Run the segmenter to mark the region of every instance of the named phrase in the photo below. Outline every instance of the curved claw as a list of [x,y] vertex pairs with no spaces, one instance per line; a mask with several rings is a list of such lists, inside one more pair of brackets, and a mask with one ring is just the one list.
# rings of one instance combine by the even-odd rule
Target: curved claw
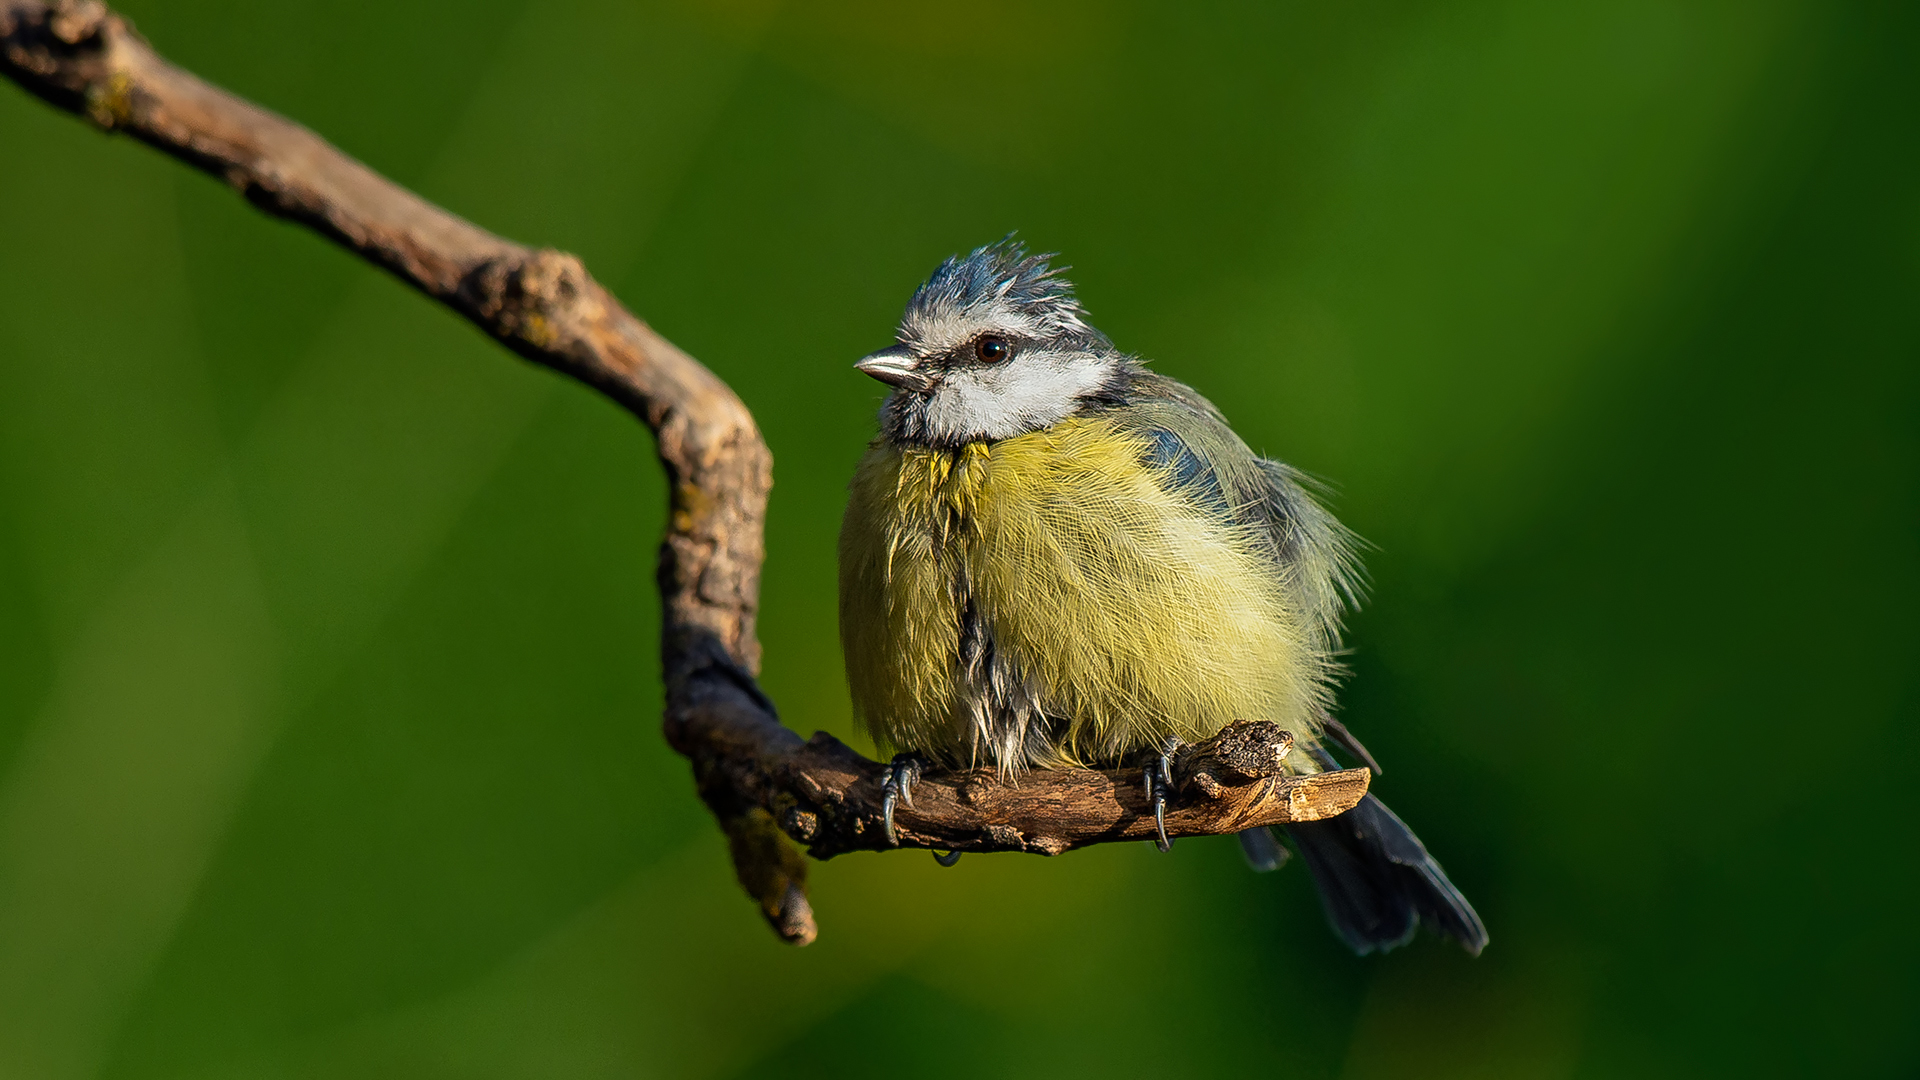
[[1166,834],[1165,813],[1169,794],[1173,788],[1172,765],[1174,756],[1182,743],[1177,739],[1169,736],[1158,759],[1145,770],[1145,788],[1147,797],[1153,807],[1157,837],[1156,843],[1159,850],[1164,853],[1170,851],[1171,841]]
[[895,807],[903,801],[908,807],[912,806],[912,788],[921,775],[921,766],[918,758],[911,754],[895,754],[890,764],[888,777],[883,786],[882,815],[885,833],[890,846],[899,846],[894,823]]
[[943,867],[951,867],[959,861],[963,852],[956,850],[943,854],[936,851],[931,852],[936,862]]

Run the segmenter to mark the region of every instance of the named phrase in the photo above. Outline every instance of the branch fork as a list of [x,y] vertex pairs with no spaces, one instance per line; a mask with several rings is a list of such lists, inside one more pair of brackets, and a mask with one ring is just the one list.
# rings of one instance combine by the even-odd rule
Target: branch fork
[[[758,685],[759,647],[755,630],[771,457],[747,408],[723,382],[628,311],[569,253],[525,247],[489,233],[389,181],[306,129],[209,84],[165,61],[119,16],[98,0],[0,0],[0,72],[49,103],[109,131],[124,132],[228,183],[266,213],[306,225],[449,307],[525,359],[581,381],[626,407],[654,432],[672,506],[659,556],[666,739],[692,763],[697,789],[724,829],[739,881],[782,939],[804,945],[818,934],[796,841],[816,859],[889,847],[879,812],[887,766],[865,758],[825,732],[805,741],[783,725]],[[1087,845],[1153,837],[1154,818],[1138,772],[1077,769],[1037,770],[1008,780],[982,768],[927,774],[896,814],[898,845],[972,852],[1018,851],[1052,855]],[[1166,825],[1168,836],[1198,836],[1332,816],[1357,804],[1371,775],[1364,768],[1290,777],[1279,768],[1292,737],[1271,723],[1239,723],[1178,755]]]

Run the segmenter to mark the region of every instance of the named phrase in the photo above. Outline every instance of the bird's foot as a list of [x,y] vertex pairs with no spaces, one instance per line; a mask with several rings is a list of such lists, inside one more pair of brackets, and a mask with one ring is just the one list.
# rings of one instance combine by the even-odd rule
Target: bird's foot
[[[898,846],[894,822],[895,807],[903,802],[908,808],[912,806],[912,788],[920,778],[924,765],[921,758],[911,753],[899,753],[893,757],[889,766],[888,777],[883,786],[882,816],[886,835],[890,845]],[[957,862],[957,853],[953,856]]]
[[943,867],[951,867],[959,861],[963,851],[953,850],[943,854],[937,851],[931,852],[935,861]]
[[1145,788],[1146,796],[1153,809],[1157,835],[1156,843],[1161,852],[1170,851],[1171,842],[1166,833],[1165,814],[1168,801],[1174,790],[1172,767],[1175,756],[1184,745],[1177,737],[1169,736],[1165,741],[1157,758],[1149,764],[1145,772]]

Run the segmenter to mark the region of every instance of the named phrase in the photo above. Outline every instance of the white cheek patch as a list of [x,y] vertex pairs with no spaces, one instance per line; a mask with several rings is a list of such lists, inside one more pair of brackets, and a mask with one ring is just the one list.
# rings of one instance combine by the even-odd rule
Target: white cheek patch
[[1032,353],[1017,356],[1003,366],[961,369],[950,374],[925,405],[927,433],[941,443],[1001,439],[1048,426],[1074,414],[1082,397],[1096,392],[1110,375],[1112,365],[1093,356]]

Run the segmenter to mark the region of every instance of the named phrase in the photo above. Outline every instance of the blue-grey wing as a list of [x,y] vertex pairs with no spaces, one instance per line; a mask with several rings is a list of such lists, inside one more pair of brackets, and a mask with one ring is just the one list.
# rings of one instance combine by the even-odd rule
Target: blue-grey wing
[[[1136,397],[1115,413],[1144,439],[1146,461],[1196,502],[1259,529],[1269,540],[1276,564],[1327,661],[1338,651],[1342,615],[1358,602],[1362,584],[1356,554],[1359,541],[1313,498],[1314,482],[1291,466],[1253,454],[1205,399],[1173,381],[1149,375],[1135,382]],[[1290,824],[1286,829],[1312,872],[1326,912],[1339,934],[1359,953],[1389,949],[1408,940],[1421,922],[1458,941],[1476,955],[1489,941],[1483,921],[1410,829],[1370,792],[1352,811],[1326,820]],[[1241,837],[1250,861],[1258,870],[1277,867],[1283,853],[1268,834],[1254,831]],[[1318,721],[1327,739],[1371,767],[1373,757],[1342,725],[1323,714]],[[1310,749],[1327,768],[1337,764],[1323,747]]]
[[1296,594],[1303,609],[1314,619],[1329,651],[1337,651],[1344,615],[1359,605],[1365,586],[1358,557],[1359,539],[1312,496],[1312,489],[1318,486],[1311,478],[1281,461],[1256,459],[1266,480],[1261,489],[1260,513],[1284,560],[1293,569]]
[[1282,462],[1257,457],[1208,403],[1183,387],[1183,398],[1163,396],[1115,410],[1113,416],[1144,439],[1146,464],[1164,473],[1187,497],[1261,531],[1268,538],[1278,571],[1285,577],[1291,594],[1327,653],[1338,651],[1342,618],[1358,601],[1361,591],[1356,538],[1313,498],[1311,479]]

